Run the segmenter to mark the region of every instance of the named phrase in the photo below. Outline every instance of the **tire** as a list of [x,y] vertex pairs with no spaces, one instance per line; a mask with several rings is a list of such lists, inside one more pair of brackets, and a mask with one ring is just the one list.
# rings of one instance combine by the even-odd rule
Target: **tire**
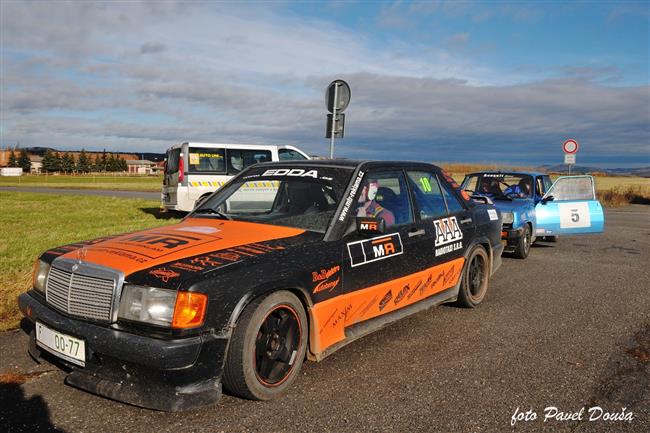
[[530,249],[532,242],[532,236],[530,227],[527,223],[524,227],[524,230],[521,237],[519,239],[516,247],[514,251],[513,256],[519,259],[524,259],[528,257]]
[[462,275],[457,303],[461,306],[469,308],[473,308],[479,305],[483,300],[488,289],[489,273],[489,257],[487,252],[483,246],[477,245],[472,250],[467,259]]
[[304,309],[299,299],[289,291],[277,291],[268,295],[257,298],[244,309],[231,338],[222,379],[225,389],[234,395],[253,400],[270,400],[285,392],[297,377],[305,357],[308,338],[308,323]]

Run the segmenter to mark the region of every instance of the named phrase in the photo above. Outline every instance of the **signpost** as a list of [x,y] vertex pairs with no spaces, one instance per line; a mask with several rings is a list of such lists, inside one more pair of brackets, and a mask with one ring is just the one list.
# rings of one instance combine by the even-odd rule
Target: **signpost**
[[565,154],[565,158],[564,163],[568,165],[568,174],[571,175],[571,166],[576,164],[576,155],[579,149],[579,145],[577,141],[573,139],[567,139],[563,144],[563,150]]
[[336,137],[343,138],[344,136],[345,116],[343,112],[349,104],[351,95],[350,87],[344,80],[334,80],[328,87],[326,91],[326,107],[331,114],[327,114],[326,133],[326,138],[330,138],[330,152],[329,157],[333,159],[334,151],[334,141]]

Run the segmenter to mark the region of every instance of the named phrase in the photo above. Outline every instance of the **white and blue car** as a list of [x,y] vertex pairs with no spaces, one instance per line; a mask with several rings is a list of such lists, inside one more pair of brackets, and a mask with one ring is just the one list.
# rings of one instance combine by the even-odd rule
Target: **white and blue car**
[[603,232],[604,228],[604,215],[602,206],[596,198],[593,177],[587,175],[559,177],[554,183],[546,173],[512,171],[483,171],[465,175],[461,188],[474,197],[486,197],[493,202],[502,215],[503,224],[502,238],[506,243],[505,251],[522,260],[528,256],[532,243],[538,240],[556,242],[558,235],[572,235]]

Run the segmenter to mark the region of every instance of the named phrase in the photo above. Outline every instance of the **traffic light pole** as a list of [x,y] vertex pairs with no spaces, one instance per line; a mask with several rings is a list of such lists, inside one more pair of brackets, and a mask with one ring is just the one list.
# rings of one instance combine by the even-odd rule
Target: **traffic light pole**
[[329,158],[333,160],[334,154],[335,129],[336,121],[336,116],[337,110],[336,108],[338,104],[338,90],[339,84],[335,82],[334,89],[334,100],[332,112],[331,134],[330,141],[330,151]]

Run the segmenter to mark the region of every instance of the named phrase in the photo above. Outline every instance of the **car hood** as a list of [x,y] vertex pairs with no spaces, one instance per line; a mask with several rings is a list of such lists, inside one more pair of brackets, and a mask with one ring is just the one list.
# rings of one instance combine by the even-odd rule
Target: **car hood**
[[[186,268],[200,270],[206,262],[226,261],[241,256],[257,255],[272,251],[278,248],[266,242],[296,236],[306,232],[301,229],[246,222],[221,220],[209,218],[187,218],[180,223],[146,230],[59,247],[45,252],[40,258],[48,263],[59,257],[66,258],[107,267],[121,271],[125,276],[160,265],[172,263]],[[195,263],[185,260],[192,257]],[[170,269],[170,273],[177,272]]]
[[494,206],[502,212],[515,212],[524,208],[531,205],[531,201],[522,199],[514,199],[512,200],[493,200]]

